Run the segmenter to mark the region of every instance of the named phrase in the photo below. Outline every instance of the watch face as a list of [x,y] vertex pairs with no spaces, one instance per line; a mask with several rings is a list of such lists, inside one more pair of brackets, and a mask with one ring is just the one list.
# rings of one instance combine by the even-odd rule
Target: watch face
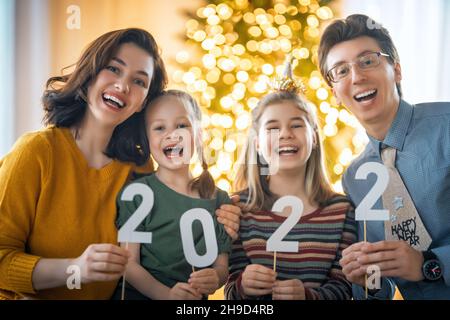
[[442,270],[437,260],[430,260],[426,262],[424,266],[424,273],[425,277],[429,280],[435,280],[439,279],[442,275]]

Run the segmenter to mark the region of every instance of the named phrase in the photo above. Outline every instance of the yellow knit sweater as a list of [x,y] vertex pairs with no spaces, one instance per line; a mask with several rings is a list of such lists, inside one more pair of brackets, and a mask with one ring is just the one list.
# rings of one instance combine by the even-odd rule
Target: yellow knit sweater
[[0,297],[17,297],[20,293],[40,299],[109,299],[117,282],[105,282],[82,284],[80,289],[70,289],[63,287],[35,292],[32,285],[32,271],[40,258],[74,258],[80,256],[91,243],[117,243],[117,230],[115,226],[116,208],[115,203],[116,195],[128,178],[133,165],[114,161],[99,170],[89,167],[68,129],[50,127],[43,130],[26,134],[19,139],[10,153],[0,160]]

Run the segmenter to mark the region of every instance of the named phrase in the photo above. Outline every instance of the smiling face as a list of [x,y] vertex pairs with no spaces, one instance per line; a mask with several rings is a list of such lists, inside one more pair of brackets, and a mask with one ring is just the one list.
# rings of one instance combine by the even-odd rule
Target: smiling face
[[[338,102],[344,104],[355,116],[366,129],[370,135],[374,135],[371,131],[372,128],[378,128],[383,124],[389,127],[395,116],[400,100],[397,90],[396,85],[401,79],[401,70],[398,62],[394,65],[390,64],[387,57],[380,56],[380,65],[370,69],[361,70],[357,65],[353,64],[349,74],[338,82],[333,84],[332,90]],[[382,52],[376,40],[367,36],[362,36],[354,39],[338,43],[330,49],[326,59],[326,63],[328,70],[339,64],[347,62],[352,62],[363,55],[369,52]]]
[[194,134],[192,124],[189,118],[188,112],[180,99],[170,95],[160,97],[147,109],[146,114],[147,135],[149,140],[151,154],[159,166],[158,170],[169,170],[188,169],[194,148]]
[[[304,168],[311,154],[312,149],[316,144],[314,132],[307,118],[306,112],[302,110],[292,101],[286,100],[278,103],[271,104],[266,106],[259,120],[260,126],[258,132],[258,138],[256,144],[257,150],[260,152],[271,168],[271,172]],[[278,166],[278,168],[273,168],[273,166]]]
[[97,125],[108,127],[114,127],[126,120],[134,113],[141,110],[144,101],[148,93],[151,79],[153,74],[154,64],[153,58],[144,50],[131,43],[126,43],[121,45],[111,60],[98,74],[95,79],[88,87],[88,105],[87,116],[94,120]]

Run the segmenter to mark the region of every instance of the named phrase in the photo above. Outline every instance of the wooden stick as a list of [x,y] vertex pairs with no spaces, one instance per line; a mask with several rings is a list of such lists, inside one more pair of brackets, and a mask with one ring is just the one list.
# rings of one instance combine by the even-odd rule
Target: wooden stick
[[[368,297],[368,288],[367,283],[368,279],[367,275],[367,271],[366,270],[365,277],[365,298],[367,301]],[[367,242],[367,235],[366,220],[364,220],[364,242]]]
[[[121,300],[125,300],[125,282],[126,274],[126,270],[125,270],[122,280],[122,285]],[[126,242],[125,249],[128,250],[128,242]]]
[[276,251],[274,251],[274,255],[273,266],[273,271],[276,272]]

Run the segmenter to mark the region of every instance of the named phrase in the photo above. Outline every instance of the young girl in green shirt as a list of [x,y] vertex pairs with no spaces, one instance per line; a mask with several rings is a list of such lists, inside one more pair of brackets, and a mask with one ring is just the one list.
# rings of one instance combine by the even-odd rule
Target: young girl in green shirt
[[[151,154],[158,167],[155,173],[133,181],[150,187],[154,196],[154,201],[150,212],[135,231],[152,232],[152,243],[122,243],[121,246],[127,246],[131,256],[126,271],[125,299],[201,299],[203,295],[212,294],[225,283],[228,276],[228,254],[231,248],[231,241],[222,224],[217,221],[214,212],[224,203],[232,203],[226,193],[216,188],[212,177],[208,171],[203,155],[200,122],[201,124],[201,112],[195,100],[185,92],[169,89],[151,103],[145,114],[145,125]],[[185,212],[194,208],[204,208],[212,215],[217,242],[218,254],[212,266],[197,271],[189,264],[184,255],[180,227],[180,219]],[[123,190],[118,197],[119,211],[117,221],[118,228],[122,227],[143,201],[135,197],[133,201],[121,201]],[[204,230],[194,220],[192,227],[195,249],[199,255],[203,254],[208,246],[205,242]],[[192,155],[191,150],[195,150],[202,164],[203,172],[199,177],[193,178],[190,173],[189,166]],[[119,298],[122,289],[119,284],[115,297]]]

